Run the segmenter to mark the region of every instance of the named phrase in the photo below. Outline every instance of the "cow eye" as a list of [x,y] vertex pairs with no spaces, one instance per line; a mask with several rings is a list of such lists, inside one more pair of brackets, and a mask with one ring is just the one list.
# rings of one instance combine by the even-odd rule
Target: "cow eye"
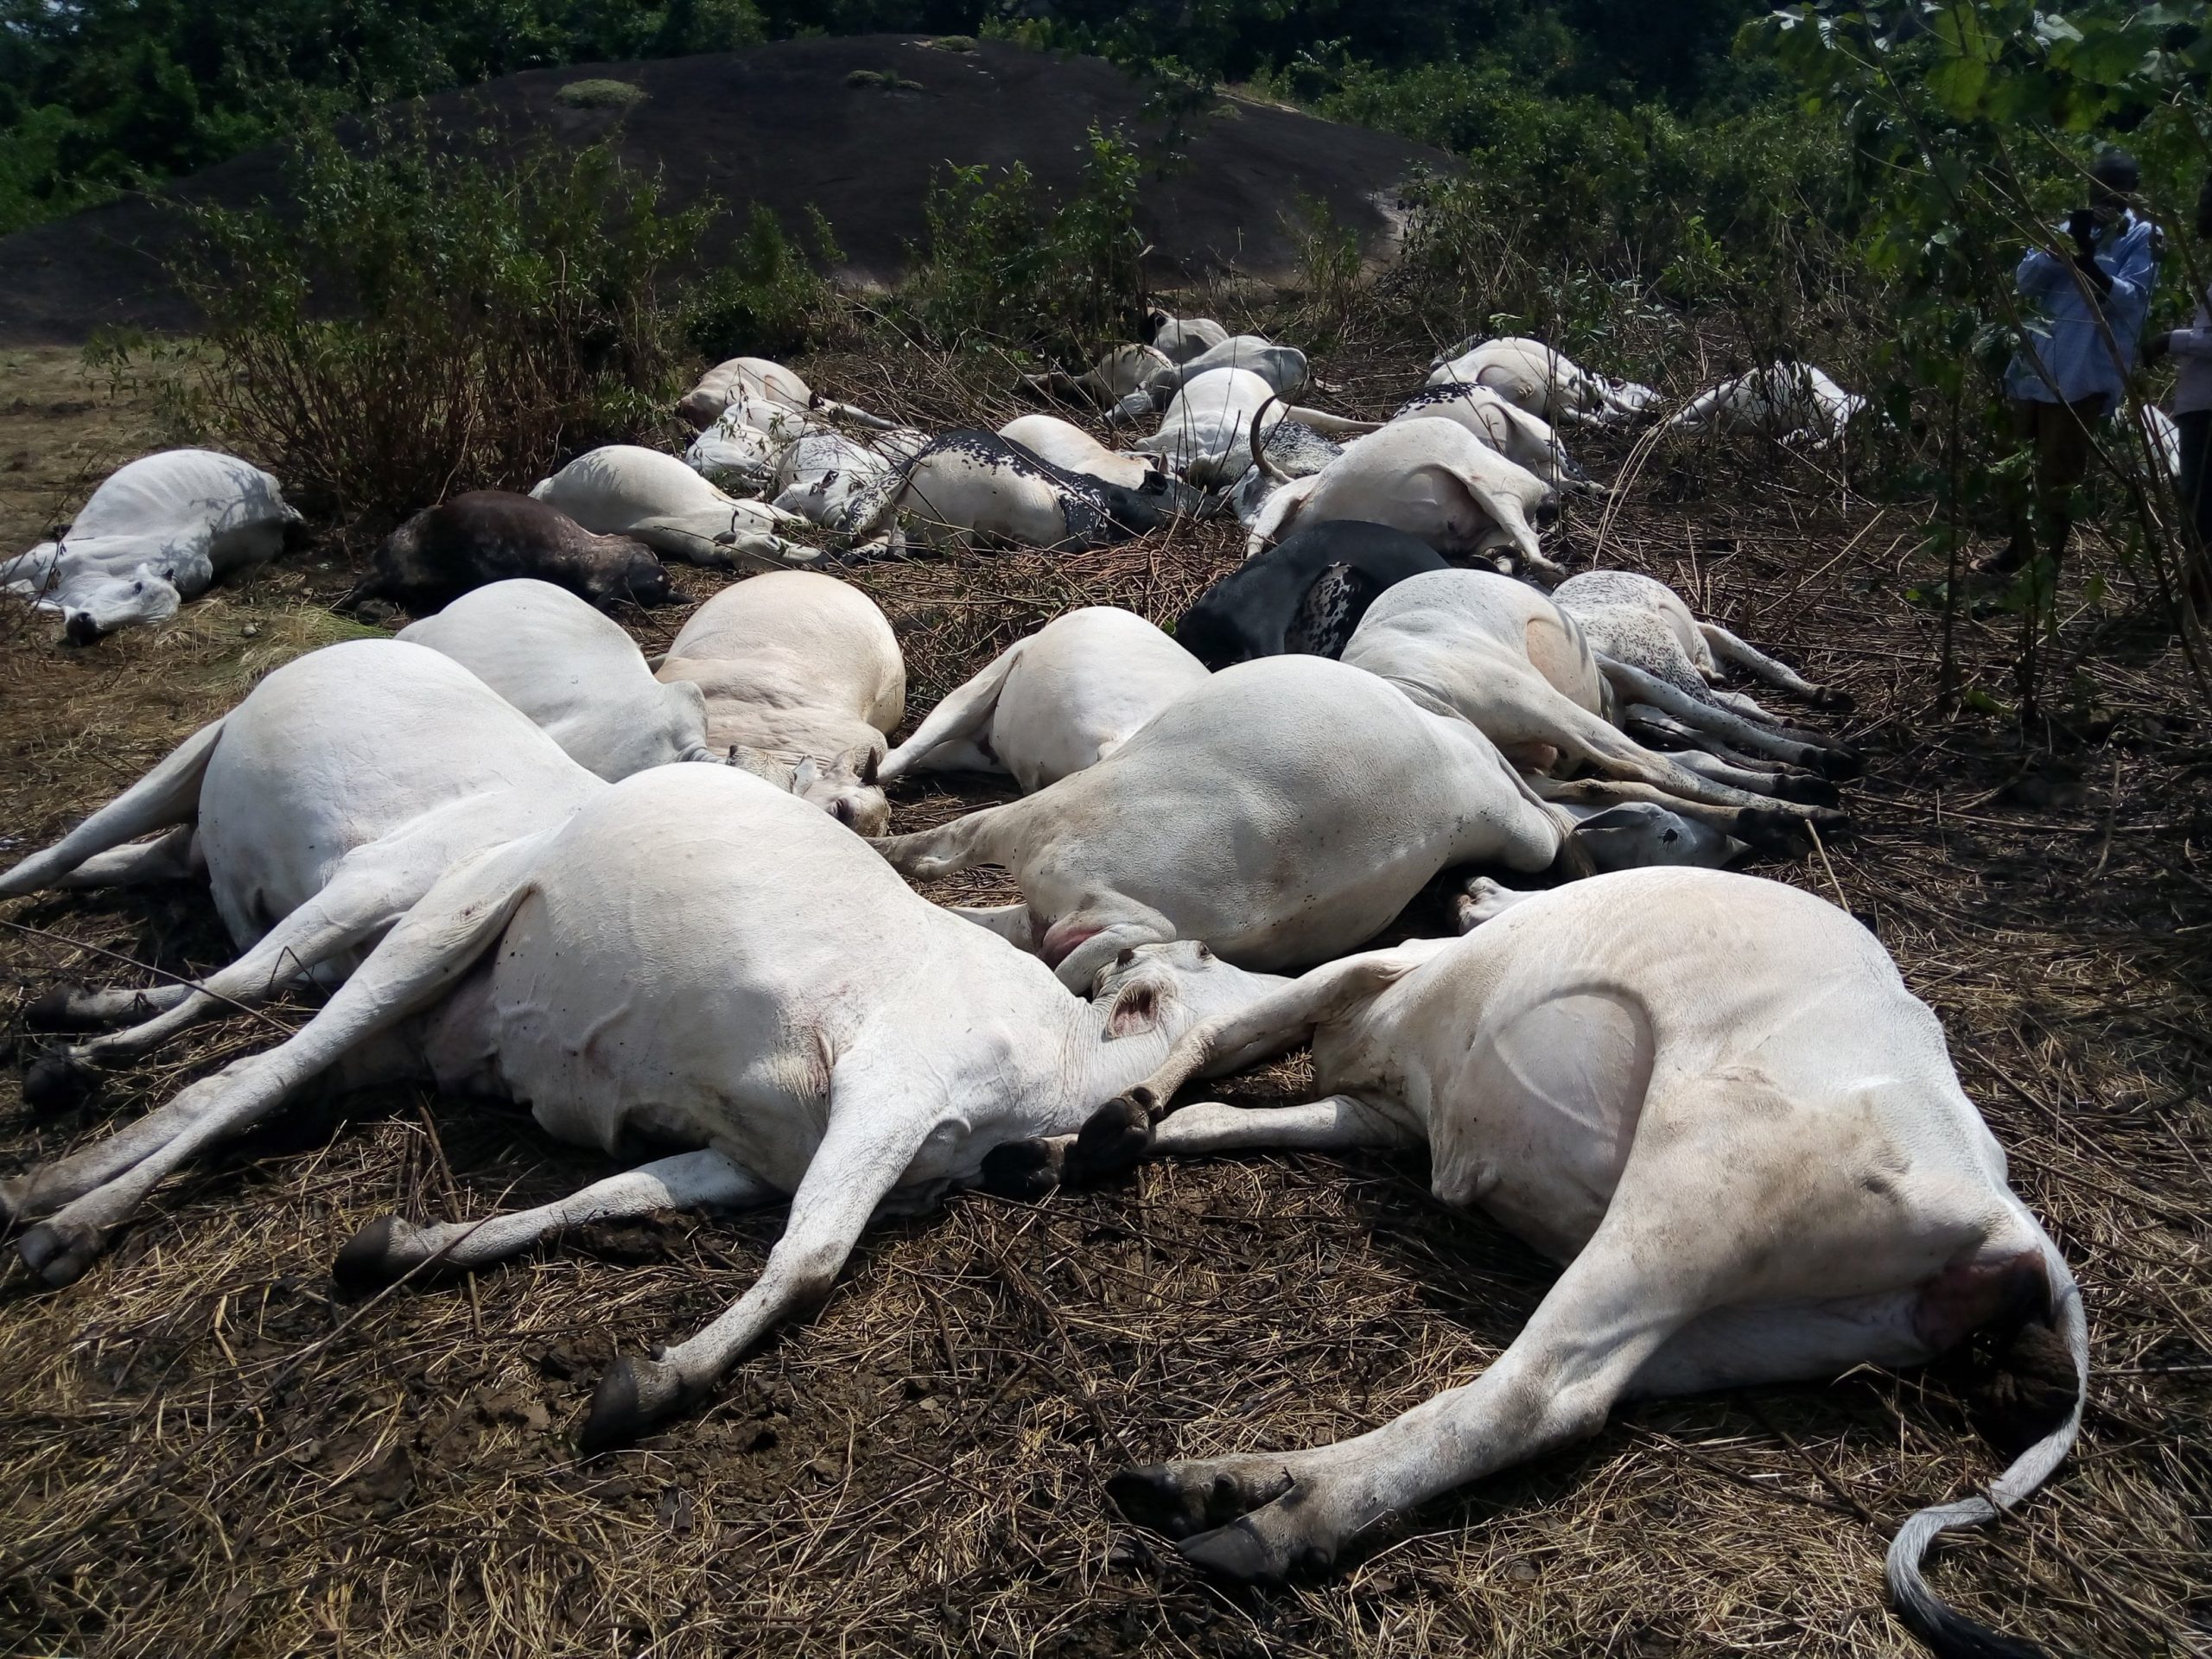
[[1672,843],[1679,838],[1679,832],[1669,829],[1663,833],[1662,841],[1667,843]]
[[1135,947],[1125,947],[1118,954],[1116,959],[1116,967],[1126,968],[1132,964],[1135,957]]

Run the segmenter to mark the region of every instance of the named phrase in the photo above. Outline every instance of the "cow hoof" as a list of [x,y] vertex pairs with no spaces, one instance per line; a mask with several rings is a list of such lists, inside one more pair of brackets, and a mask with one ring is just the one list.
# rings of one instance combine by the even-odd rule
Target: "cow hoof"
[[1092,1180],[1128,1171],[1141,1161],[1153,1141],[1152,1109],[1155,1102],[1150,1092],[1141,1086],[1103,1104],[1084,1123],[1064,1162],[1064,1178],[1071,1182]]
[[1194,1536],[1179,1543],[1179,1554],[1215,1576],[1244,1583],[1283,1577],[1284,1567],[1248,1518]]
[[35,1113],[49,1116],[77,1108],[91,1099],[99,1090],[99,1074],[93,1067],[63,1052],[51,1052],[35,1060],[26,1069],[21,1090],[25,1106]]
[[84,994],[81,987],[55,986],[27,1005],[23,1013],[27,1028],[41,1033],[79,1033],[99,1029],[99,1023],[74,1013],[75,1000]]
[[21,1259],[51,1288],[60,1288],[73,1283],[83,1274],[99,1254],[102,1235],[95,1229],[79,1224],[41,1222],[25,1232],[16,1244]]
[[364,1225],[341,1249],[333,1264],[333,1277],[342,1290],[351,1294],[375,1291],[397,1281],[415,1262],[404,1246],[416,1230],[397,1216],[386,1216]]
[[[1217,1519],[1211,1515],[1206,1494],[1191,1491],[1177,1480],[1173,1465],[1154,1465],[1125,1469],[1113,1475],[1108,1482],[1108,1495],[1120,1512],[1132,1522],[1179,1541],[1242,1513],[1241,1503]],[[1235,1496],[1225,1477],[1213,1482],[1214,1489]]]
[[1732,833],[1737,838],[1764,852],[1796,857],[1808,849],[1805,816],[1777,809],[1747,808],[1740,810]]
[[1839,806],[1840,796],[1835,785],[1826,779],[1813,774],[1789,774],[1778,777],[1774,781],[1773,792],[1777,798],[1797,804],[1830,808]]
[[1860,776],[1865,767],[1862,758],[1856,750],[1840,745],[1834,748],[1808,751],[1808,754],[1815,757],[1809,763],[1809,768],[1833,780],[1846,781]]
[[987,1153],[981,1166],[980,1184],[982,1190],[996,1197],[1033,1202],[1049,1196],[1061,1183],[1065,1158],[1065,1143],[1039,1138],[1001,1144]]
[[601,1377],[578,1439],[578,1450],[585,1457],[626,1446],[683,1406],[684,1393],[681,1375],[675,1367],[658,1360],[626,1357],[617,1359]]

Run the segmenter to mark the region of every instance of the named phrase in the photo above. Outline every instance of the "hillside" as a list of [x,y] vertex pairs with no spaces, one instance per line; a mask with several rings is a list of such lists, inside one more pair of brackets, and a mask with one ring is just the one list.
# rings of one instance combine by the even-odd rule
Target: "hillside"
[[[795,227],[809,205],[826,213],[846,256],[845,279],[887,282],[902,269],[907,245],[924,234],[923,200],[932,174],[947,163],[1003,168],[1020,162],[1056,194],[1074,186],[1085,132],[1093,124],[1136,131],[1144,89],[1103,60],[1052,56],[991,41],[950,51],[908,35],[788,41],[741,52],[656,61],[531,71],[423,100],[423,116],[448,132],[484,131],[493,147],[518,149],[545,133],[577,146],[613,135],[627,164],[658,175],[679,207],[711,195],[732,206],[701,246],[702,259],[715,259],[752,203],[766,205]],[[1154,182],[1140,218],[1158,278],[1185,282],[1223,269],[1280,277],[1295,263],[1287,221],[1303,197],[1319,200],[1372,251],[1388,241],[1396,187],[1416,170],[1449,166],[1445,156],[1389,136],[1253,103],[1221,101],[1188,143],[1188,165]],[[0,239],[0,258],[14,277],[0,301],[0,343],[75,342],[102,325],[182,331],[194,321],[162,269],[184,226],[181,202],[245,207],[283,192],[283,151],[271,146],[234,158],[155,196],[133,196]],[[571,108],[556,99],[563,86],[604,76],[639,86],[646,96],[626,111]],[[851,80],[863,72],[908,84],[895,91]]]

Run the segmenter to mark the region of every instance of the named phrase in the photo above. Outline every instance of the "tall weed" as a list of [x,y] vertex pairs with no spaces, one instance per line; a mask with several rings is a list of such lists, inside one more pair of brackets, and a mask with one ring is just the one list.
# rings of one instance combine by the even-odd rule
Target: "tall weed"
[[548,147],[499,166],[387,130],[358,152],[322,134],[305,141],[296,160],[295,213],[205,208],[194,213],[195,243],[178,274],[207,320],[200,362],[187,390],[209,435],[270,466],[304,505],[343,522],[389,521],[459,489],[526,486],[578,448],[645,435],[657,424],[677,377],[677,329],[666,276],[695,245],[708,211],[664,212],[656,185],[627,173],[605,145],[569,154]]
[[1093,126],[1078,188],[1064,204],[1048,202],[1031,174],[1019,163],[995,181],[982,167],[952,167],[933,184],[925,207],[928,245],[917,251],[893,307],[924,337],[944,349],[965,345],[1037,347],[1076,359],[1127,336],[1143,296],[1140,262],[1144,245],[1134,219],[1144,163],[1130,143]]

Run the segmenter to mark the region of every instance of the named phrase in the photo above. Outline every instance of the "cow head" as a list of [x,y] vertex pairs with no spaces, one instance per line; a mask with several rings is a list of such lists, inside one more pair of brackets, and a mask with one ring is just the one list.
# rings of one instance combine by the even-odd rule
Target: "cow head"
[[167,619],[178,613],[182,599],[177,588],[164,576],[143,570],[132,575],[111,577],[73,591],[60,606],[65,618],[65,635],[69,643],[81,647],[125,626]]
[[1573,833],[1600,872],[1666,865],[1723,868],[1746,849],[1745,845],[1715,827],[1688,818],[1651,802],[1630,802],[1614,805],[1583,819]]
[[849,747],[823,766],[810,758],[801,762],[791,787],[794,793],[817,805],[864,837],[879,837],[887,831],[889,821],[888,803],[877,780],[884,749],[880,743]]
[[644,607],[670,603],[676,597],[672,577],[655,551],[641,542],[631,542],[607,578],[606,594],[599,600],[603,605],[607,599],[626,599]]
[[1093,1005],[1103,1010],[1109,1039],[1157,1032],[1171,1043],[1204,1020],[1237,1013],[1288,982],[1281,976],[1248,972],[1222,961],[1202,942],[1180,940],[1126,947],[1095,976],[1091,996]]

